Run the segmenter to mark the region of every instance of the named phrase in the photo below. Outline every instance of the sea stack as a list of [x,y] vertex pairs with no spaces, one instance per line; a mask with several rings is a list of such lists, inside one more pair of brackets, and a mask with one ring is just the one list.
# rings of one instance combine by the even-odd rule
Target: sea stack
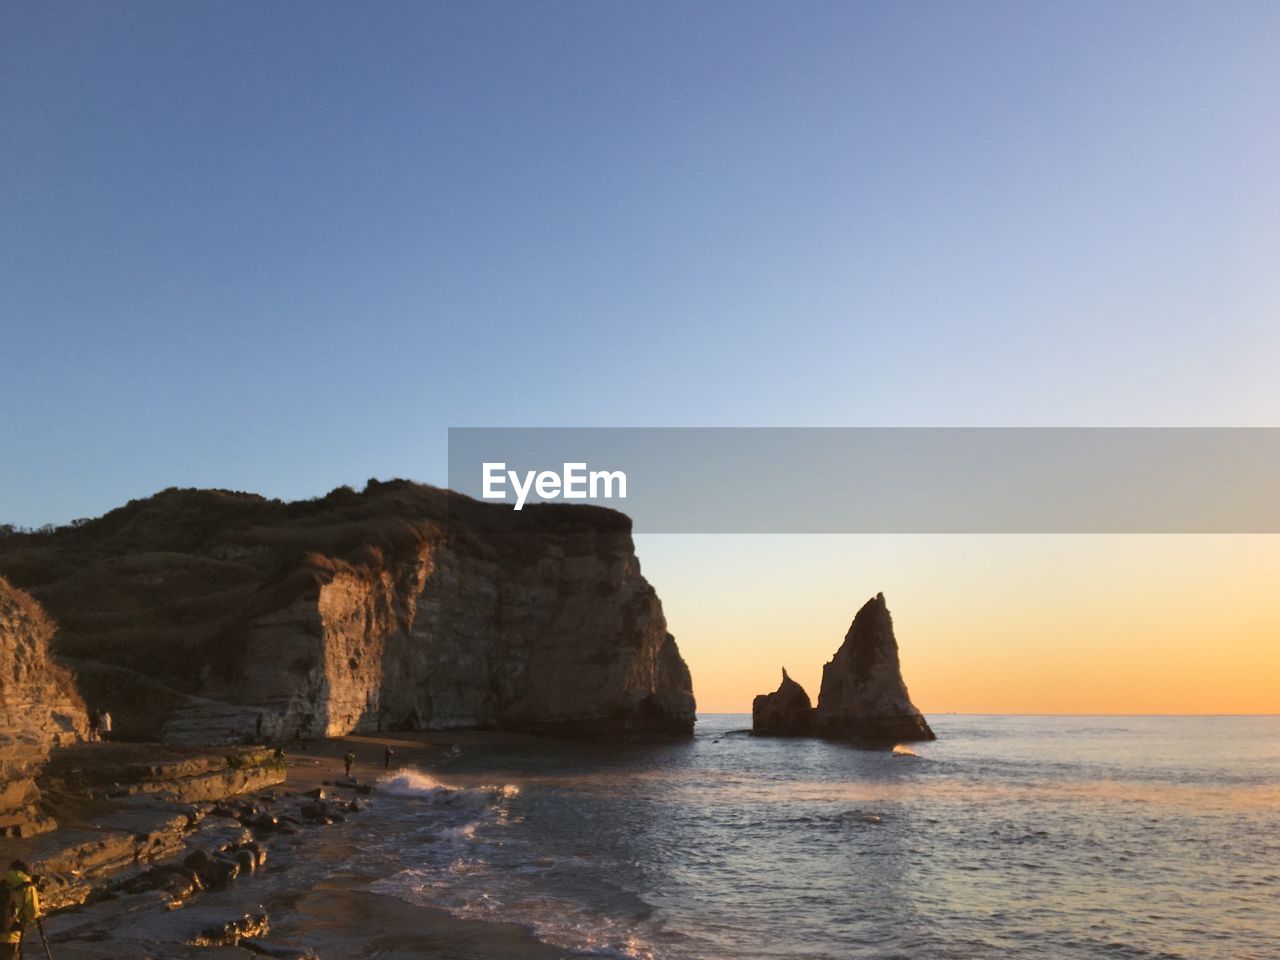
[[934,740],[935,736],[922,715],[912,703],[901,674],[898,649],[891,616],[883,594],[879,593],[858,611],[840,648],[824,668],[818,703],[813,717],[815,733],[826,738],[877,742]]
[[812,732],[812,704],[809,696],[802,686],[788,676],[787,671],[783,667],[781,684],[774,693],[762,694],[754,698],[752,712],[752,730],[755,734],[778,736],[806,736]]
[[809,695],[783,671],[783,681],[776,692],[757,696],[753,702],[753,734],[772,736],[811,736],[876,744],[936,739],[934,733],[911,701],[901,674],[897,645],[892,622],[883,594],[878,594],[859,610],[840,648],[825,666],[817,708],[811,708]]

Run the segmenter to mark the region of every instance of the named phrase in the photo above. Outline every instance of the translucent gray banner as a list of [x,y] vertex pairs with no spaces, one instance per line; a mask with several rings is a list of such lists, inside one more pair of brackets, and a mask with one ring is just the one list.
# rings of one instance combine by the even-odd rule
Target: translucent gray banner
[[1280,533],[1280,428],[452,428],[449,432],[449,486],[457,491],[524,510],[540,502],[594,503],[627,513],[640,533]]

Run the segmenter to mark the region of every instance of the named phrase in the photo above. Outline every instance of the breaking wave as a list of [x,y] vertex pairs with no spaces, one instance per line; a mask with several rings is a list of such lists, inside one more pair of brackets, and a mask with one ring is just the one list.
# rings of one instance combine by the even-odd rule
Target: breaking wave
[[484,806],[494,802],[513,797],[519,793],[519,788],[513,784],[464,788],[447,785],[429,774],[411,767],[381,776],[377,782],[380,792],[391,796],[423,800],[433,805],[446,806]]
[[[407,769],[386,776],[354,829],[366,830],[375,892],[469,919],[521,926],[561,956],[664,960],[812,960],[819,957],[927,956],[957,960],[1093,960],[1100,955],[1228,960],[1276,955],[1274,931],[1258,919],[1272,916],[1280,846],[1274,841],[1278,719],[1126,719],[1108,734],[1103,718],[946,718],[938,745],[900,745],[894,753],[815,741],[779,743],[729,734],[743,719],[715,717],[693,742],[609,746],[525,741],[437,772],[453,784]],[[476,787],[510,778],[524,788]],[[1145,896],[1131,905],[1127,893],[1141,886]],[[994,912],[997,901],[1018,907]],[[1192,914],[1203,931],[1185,925]]]

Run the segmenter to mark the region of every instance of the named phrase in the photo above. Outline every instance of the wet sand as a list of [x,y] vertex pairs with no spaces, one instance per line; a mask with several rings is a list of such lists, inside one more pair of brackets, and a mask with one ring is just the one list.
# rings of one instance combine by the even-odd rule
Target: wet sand
[[[521,926],[457,919],[445,911],[413,905],[366,889],[380,876],[340,870],[296,896],[286,891],[275,897],[273,931],[285,940],[311,945],[322,960],[343,960],[376,956],[388,960],[434,957],[483,960],[495,957],[536,960],[567,955],[536,940]],[[363,735],[307,743],[289,753],[289,775],[284,788],[292,792],[305,791],[345,776],[342,757],[349,750],[358,756],[351,774],[363,783],[384,775],[383,754],[386,745],[395,751],[389,771],[402,767],[430,770],[448,766],[450,749],[469,750],[530,739],[522,736],[480,732],[450,732],[442,733]],[[312,849],[313,854],[341,859],[341,850],[330,844],[326,850]]]
[[373,956],[395,960],[414,958],[458,958],[462,960],[486,960],[497,957],[526,958],[533,960],[562,957],[566,954],[535,940],[524,927],[458,919],[441,910],[415,906],[393,898],[362,890],[358,877],[335,877],[316,885],[305,893],[275,929],[287,940],[311,945],[324,960],[354,960]]

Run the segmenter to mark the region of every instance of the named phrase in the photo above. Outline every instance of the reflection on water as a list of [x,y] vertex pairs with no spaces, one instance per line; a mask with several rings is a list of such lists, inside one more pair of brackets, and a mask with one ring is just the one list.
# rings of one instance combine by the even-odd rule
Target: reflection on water
[[377,806],[382,842],[396,849],[399,865],[375,889],[465,915],[525,923],[554,945],[588,954],[664,958],[1072,958],[1115,957],[1260,958],[1280,955],[1280,718],[1048,718],[946,717],[931,719],[940,740],[893,751],[869,751],[819,741],[756,739],[738,732],[748,718],[712,716],[700,722],[692,742],[612,745],[539,742],[499,751],[469,751],[448,769],[450,788],[405,774]]

